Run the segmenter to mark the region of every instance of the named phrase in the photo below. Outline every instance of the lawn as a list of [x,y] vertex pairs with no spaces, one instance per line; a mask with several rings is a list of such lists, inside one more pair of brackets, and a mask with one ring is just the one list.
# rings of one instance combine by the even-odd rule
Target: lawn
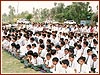
[[15,58],[7,53],[8,52],[2,51],[2,62],[1,67],[2,65],[2,71],[1,69],[2,73],[41,73],[38,71],[36,71],[30,68],[25,69],[24,66],[24,64],[20,63],[20,61]]

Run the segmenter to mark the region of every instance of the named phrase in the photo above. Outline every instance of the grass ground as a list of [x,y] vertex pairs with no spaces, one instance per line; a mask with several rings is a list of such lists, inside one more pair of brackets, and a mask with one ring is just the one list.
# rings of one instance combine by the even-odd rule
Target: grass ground
[[20,63],[20,61],[15,58],[7,53],[8,52],[2,51],[2,65],[1,63],[2,67],[2,73],[41,73],[30,68],[25,69],[24,66],[24,64]]

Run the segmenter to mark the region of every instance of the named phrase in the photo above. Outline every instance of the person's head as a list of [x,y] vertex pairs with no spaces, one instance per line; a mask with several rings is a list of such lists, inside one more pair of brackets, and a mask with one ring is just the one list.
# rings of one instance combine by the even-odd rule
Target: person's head
[[97,55],[96,54],[92,54],[92,60],[95,61],[97,60]]
[[18,43],[15,47],[17,50],[20,49],[20,45]]
[[70,55],[69,56],[69,61],[71,61],[71,63],[74,59],[74,55],[72,54]]
[[46,54],[46,59],[49,60],[50,60],[51,56],[51,54],[49,53]]
[[67,48],[65,48],[64,52],[66,56],[69,52],[69,49]]
[[69,55],[72,54],[74,54],[74,49],[69,48]]
[[61,46],[60,45],[56,45],[56,47],[55,47],[57,51],[60,50],[61,50]]
[[36,46],[35,42],[33,45],[32,43],[32,45],[33,50]]
[[12,40],[12,42],[16,42],[17,38],[15,36]]
[[26,49],[27,47],[27,50],[29,50],[31,49],[31,45],[29,45],[31,44],[27,45]]
[[65,42],[63,40],[60,45],[62,48],[65,44]]
[[52,50],[51,51],[51,55],[55,55],[56,54],[56,50],[54,49]]
[[2,41],[5,39],[7,38],[4,36],[2,36]]
[[42,50],[46,47],[44,45],[40,45],[39,48],[39,50]]
[[54,40],[56,38],[56,34],[53,34],[52,37]]
[[36,59],[38,57],[38,53],[34,52],[33,55],[34,58]]
[[17,40],[19,40],[21,37],[22,36],[17,36]]
[[92,55],[92,50],[90,49],[88,49],[87,52],[88,55]]
[[46,43],[49,44],[51,43],[51,40],[49,39],[48,38]]
[[76,47],[77,50],[80,50],[81,49],[81,45],[79,44],[77,44]]
[[51,43],[52,48],[54,45],[54,43]]
[[55,56],[52,60],[54,66],[55,65],[59,62],[59,59],[56,57]]
[[97,46],[98,45],[98,41],[94,39],[93,38],[93,42],[94,46]]
[[43,44],[43,40],[41,38],[39,41],[40,44]]
[[83,47],[87,47],[88,46],[88,42],[86,41],[83,42]]
[[42,37],[45,38],[46,36],[46,34],[42,34]]
[[30,39],[31,44],[34,40],[33,36],[31,39],[30,37]]
[[28,57],[29,56],[32,56],[33,54],[33,50],[32,52],[31,50],[27,52]]
[[12,48],[15,48],[16,44],[14,43],[11,44]]
[[65,44],[68,44],[68,39],[65,39]]
[[78,59],[78,63],[81,65],[85,63],[86,58],[82,56]]
[[69,66],[69,62],[68,59],[64,59],[66,60],[62,60],[61,64],[62,62],[62,67],[65,68],[67,68]]
[[60,40],[60,42],[64,41],[64,38],[60,38],[59,42]]

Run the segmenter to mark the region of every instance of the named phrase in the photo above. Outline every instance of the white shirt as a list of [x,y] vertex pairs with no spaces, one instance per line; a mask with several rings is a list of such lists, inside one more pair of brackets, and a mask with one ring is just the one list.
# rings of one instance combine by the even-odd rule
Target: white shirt
[[77,60],[74,59],[71,63],[71,61],[69,61],[69,67],[73,69],[77,69],[76,68],[78,64]]
[[60,73],[61,71],[62,66],[61,66],[59,62],[55,65],[54,66],[52,69],[50,69],[51,72],[56,73]]
[[76,68],[77,73],[89,73],[89,67],[85,64],[83,64],[81,68],[80,64],[78,64]]
[[87,54],[87,50],[90,48],[86,47],[85,47],[82,52],[83,53],[82,57],[83,55],[85,57]]
[[49,66],[47,67],[51,67],[52,63],[52,59],[48,60],[46,58],[46,60],[45,64]]
[[[98,60],[96,61],[91,60],[90,65],[90,67],[98,68],[99,64],[99,61]],[[93,63],[94,61],[94,65]]]
[[32,59],[31,61],[34,66],[43,64],[43,59],[40,57],[35,58],[37,59],[33,58]]
[[69,67],[65,68],[67,69],[63,68],[62,68],[60,73],[72,74],[76,74],[75,73],[74,69],[73,69]]
[[56,54],[59,58],[62,58],[64,53],[65,52],[63,52],[60,50],[58,50]]
[[61,61],[65,59],[69,59],[69,54],[65,55],[64,53],[61,59]]
[[81,58],[82,51],[80,50],[82,49],[76,51],[76,58],[75,56],[76,61],[80,56]]
[[33,53],[35,52],[38,53],[38,48],[36,46],[33,50],[32,48],[30,49],[34,52]]
[[74,46],[74,42],[75,41],[71,40],[70,39],[69,46]]
[[44,49],[42,50],[41,51],[40,57],[44,57],[45,59],[47,52],[48,51]]

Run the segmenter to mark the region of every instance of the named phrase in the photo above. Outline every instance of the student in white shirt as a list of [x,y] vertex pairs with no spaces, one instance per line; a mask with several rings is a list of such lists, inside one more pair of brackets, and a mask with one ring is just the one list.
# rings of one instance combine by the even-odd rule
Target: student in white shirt
[[73,46],[74,48],[74,41],[72,36],[70,37],[69,46]]
[[84,58],[87,54],[87,50],[89,49],[88,44],[88,42],[86,41],[83,42],[83,47],[82,56],[84,56]]
[[65,59],[69,59],[69,49],[67,48],[64,49],[64,53],[62,57],[63,58],[60,58],[61,61]]
[[74,74],[75,73],[74,68],[73,70],[70,66],[69,68],[69,63],[68,59],[63,59],[65,60],[62,60],[61,64],[62,62],[62,69],[60,70],[62,74],[63,73],[70,74]]
[[76,68],[76,73],[89,73],[89,69],[88,65],[85,64],[85,57],[81,56],[78,60],[78,64],[79,63]]
[[[27,68],[32,66],[31,62],[32,64],[31,60],[32,62],[33,52],[31,50],[27,52],[27,55],[23,58],[24,68]],[[21,60],[21,62],[22,62],[22,61]]]
[[69,46],[68,39],[65,39],[65,48],[69,48]]
[[56,45],[56,47],[55,47],[57,52],[56,53],[60,60],[63,56],[63,53],[65,53],[61,51],[61,46],[60,45]]
[[73,70],[74,68],[74,72],[75,71],[78,64],[76,59],[75,61],[75,58],[73,54],[69,55],[69,68],[70,66]]
[[90,63],[91,72],[94,73],[96,72],[96,69],[98,69],[99,63],[98,59],[96,54],[92,54],[92,59]]
[[53,73],[60,73],[61,71],[61,66],[59,62],[59,59],[56,57],[55,56],[52,60],[53,65],[51,65],[50,71]]
[[44,64],[42,65],[42,69],[46,71],[47,73],[51,73],[50,70],[52,63],[51,54],[49,53],[46,54],[46,59],[44,60]]
[[43,59],[37,55],[39,54],[35,52],[34,54],[33,52],[33,57],[31,61],[31,65],[32,63],[31,68],[32,68],[36,71],[40,71],[41,69],[39,68],[42,68],[43,63]]
[[77,44],[76,47],[77,51],[76,52],[76,58],[75,56],[76,61],[79,57],[81,57],[82,52],[81,49],[81,45]]
[[57,57],[59,60],[59,58],[56,53],[56,50],[54,49],[52,50],[51,51],[51,59],[54,59],[52,58]]
[[88,49],[87,51],[87,55],[85,56],[86,60],[85,64],[86,63],[90,68],[90,65],[92,58],[91,58],[93,53],[91,49]]
[[38,51],[40,57],[44,59],[46,57],[47,51],[48,50],[43,49],[46,47],[44,45],[40,45]]
[[61,51],[64,52],[65,46],[65,42],[63,40],[60,44],[61,47]]
[[38,48],[37,48],[35,43],[33,43],[32,46],[31,50],[34,52],[32,53],[37,52],[38,54]]

